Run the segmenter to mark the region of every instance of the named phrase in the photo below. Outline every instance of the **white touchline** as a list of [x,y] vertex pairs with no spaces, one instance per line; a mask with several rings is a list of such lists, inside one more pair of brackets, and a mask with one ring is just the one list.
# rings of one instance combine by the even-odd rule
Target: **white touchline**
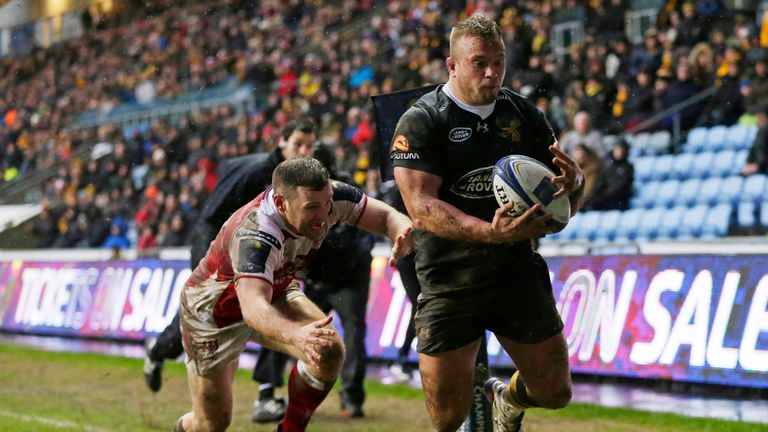
[[65,428],[81,430],[89,432],[107,432],[110,430],[90,425],[77,423],[66,420],[62,420],[38,416],[33,415],[21,414],[4,410],[0,410],[0,416],[11,417],[26,422],[32,422],[59,428]]

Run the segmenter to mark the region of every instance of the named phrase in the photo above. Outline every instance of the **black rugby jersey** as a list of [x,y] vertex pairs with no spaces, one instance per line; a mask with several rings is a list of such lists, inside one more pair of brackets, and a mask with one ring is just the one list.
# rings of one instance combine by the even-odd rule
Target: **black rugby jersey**
[[[420,98],[400,119],[395,131],[390,154],[393,165],[427,172],[441,177],[443,181],[438,194],[439,198],[468,214],[490,222],[498,206],[492,190],[492,175],[494,163],[505,155],[520,154],[537,159],[558,173],[559,169],[552,162],[553,155],[547,149],[555,140],[554,133],[543,113],[524,97],[507,89],[501,89],[492,113],[485,119],[462,108],[446,95],[441,84],[433,91]],[[499,270],[510,268],[510,259],[531,256],[530,242],[499,245],[459,242],[437,237],[433,234],[417,231],[414,235],[417,253],[416,262],[426,292],[436,289],[442,291],[498,284]]]

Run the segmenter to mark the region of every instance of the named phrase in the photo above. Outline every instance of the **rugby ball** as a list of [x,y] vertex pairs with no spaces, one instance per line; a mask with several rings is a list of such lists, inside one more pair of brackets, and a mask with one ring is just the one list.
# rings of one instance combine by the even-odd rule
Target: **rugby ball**
[[549,222],[555,232],[562,230],[567,224],[570,217],[570,202],[567,196],[562,196],[555,199],[553,197],[558,188],[551,180],[555,175],[550,168],[542,163],[530,157],[519,155],[511,155],[500,158],[494,166],[493,179],[493,189],[496,200],[500,207],[514,202],[513,215],[520,215],[537,203],[542,203],[544,212],[551,213],[553,217]]

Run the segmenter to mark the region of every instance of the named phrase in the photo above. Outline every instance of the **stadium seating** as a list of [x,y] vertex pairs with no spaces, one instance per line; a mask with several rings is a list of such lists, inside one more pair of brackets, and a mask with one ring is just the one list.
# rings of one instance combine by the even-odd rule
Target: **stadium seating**
[[698,196],[702,181],[696,178],[691,178],[685,180],[681,183],[677,193],[676,203],[685,207],[689,207],[694,205]]
[[760,212],[760,224],[763,229],[768,228],[768,201],[763,201],[761,204],[759,212]]
[[712,177],[704,180],[701,185],[699,193],[696,200],[696,204],[713,205],[718,199],[722,185],[722,179],[718,177]]
[[707,130],[706,139],[705,145],[707,150],[712,151],[717,151],[726,148],[726,139],[728,132],[728,127],[724,126],[716,126]]
[[740,201],[758,203],[764,200],[768,186],[768,176],[761,174],[754,174],[749,176],[744,180],[744,184],[742,189]]
[[687,208],[683,206],[675,206],[664,213],[659,226],[657,236],[657,240],[664,241],[675,239],[681,222]]
[[670,131],[657,131],[651,135],[649,145],[650,149],[654,152],[652,153],[658,155],[668,153],[670,150],[672,139]]
[[587,211],[582,214],[578,232],[575,233],[574,239],[578,241],[591,241],[596,236],[596,232],[600,229],[600,220],[602,212],[596,211]]
[[662,156],[653,157],[654,161],[651,176],[651,180],[657,181],[661,181],[666,180],[673,177],[673,168],[676,157],[672,155],[664,155]]
[[695,128],[689,132],[686,143],[684,144],[683,148],[685,152],[695,153],[704,150],[706,146],[707,140],[707,128]]
[[740,201],[742,189],[744,181],[744,178],[740,176],[730,176],[723,179],[722,182],[719,196],[717,200],[718,203],[723,203],[733,205],[735,205]]
[[704,151],[696,154],[691,166],[690,176],[697,178],[705,178],[711,176],[711,168],[713,161],[714,157],[714,153],[709,151]]
[[732,211],[732,206],[729,204],[718,204],[718,205],[710,209],[707,213],[701,233],[701,238],[706,239],[711,239],[727,235]]
[[753,139],[753,133],[754,127],[751,127],[737,124],[730,127],[726,136],[725,141],[727,148],[740,150],[749,148],[751,144],[751,139]]
[[644,156],[638,158],[634,163],[635,176],[635,180],[640,183],[646,183],[650,181],[653,175],[654,167],[655,157],[651,156]]
[[639,184],[639,191],[638,191],[635,199],[631,200],[631,206],[634,208],[648,208],[652,207],[656,200],[656,196],[658,192],[661,182],[656,182],[654,181],[643,184]]
[[712,176],[721,177],[730,176],[736,154],[734,150],[723,150],[714,154],[710,174]]
[[675,179],[667,180],[660,184],[653,203],[653,207],[663,207],[661,208],[671,207],[676,204],[676,202],[680,185],[680,181]]
[[741,202],[738,204],[737,211],[736,222],[738,227],[743,230],[747,230],[751,229],[755,227],[757,223],[756,211],[757,209],[754,202]]
[[668,209],[657,207],[644,212],[637,227],[636,241],[641,242],[654,240],[657,235],[663,217],[666,217]]
[[593,240],[595,243],[602,244],[611,242],[614,238],[623,213],[618,210],[604,211],[600,220],[600,227],[596,231]]
[[684,213],[677,235],[677,239],[689,239],[698,238],[701,234],[702,229],[706,215],[708,210],[707,206],[701,205],[697,205],[687,209]]
[[635,208],[622,212],[621,216],[614,235],[614,242],[619,243],[628,242],[634,240],[637,234],[637,227],[644,212],[644,210]]
[[694,153],[681,153],[675,157],[672,169],[672,178],[676,178],[680,180],[686,179],[690,175],[690,171],[694,160]]

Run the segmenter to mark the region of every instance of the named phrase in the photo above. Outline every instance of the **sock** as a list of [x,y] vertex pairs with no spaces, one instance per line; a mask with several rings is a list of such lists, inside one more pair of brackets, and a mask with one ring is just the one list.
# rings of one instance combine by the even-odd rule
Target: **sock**
[[259,385],[259,400],[262,401],[274,399],[274,385],[267,383]]
[[282,432],[304,432],[311,417],[316,409],[326,397],[334,383],[327,384],[310,375],[303,362],[300,361],[292,368],[288,382],[288,386],[289,400],[286,414],[282,422]]
[[541,405],[536,402],[528,395],[527,388],[518,370],[513,375],[507,388],[504,390],[503,395],[504,399],[519,409],[526,409],[532,407],[540,407]]

